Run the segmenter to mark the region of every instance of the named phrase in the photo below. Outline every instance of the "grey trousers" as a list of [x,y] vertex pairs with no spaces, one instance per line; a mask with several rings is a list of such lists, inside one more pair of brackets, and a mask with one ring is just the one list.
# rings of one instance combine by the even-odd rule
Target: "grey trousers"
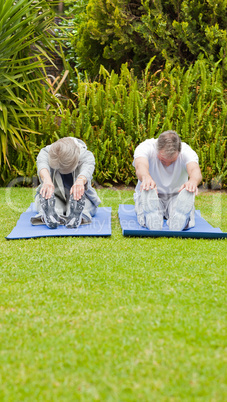
[[[159,211],[162,216],[167,220],[167,225],[169,220],[169,219],[174,218],[173,217],[175,213],[177,200],[179,193],[176,193],[172,194],[158,194],[159,204]],[[142,226],[146,226],[146,215],[143,209],[141,201],[141,193],[136,195],[137,196],[135,200],[135,210],[137,217],[138,223]],[[186,228],[194,227],[195,225],[195,207],[193,207],[189,217],[189,219],[187,223]]]

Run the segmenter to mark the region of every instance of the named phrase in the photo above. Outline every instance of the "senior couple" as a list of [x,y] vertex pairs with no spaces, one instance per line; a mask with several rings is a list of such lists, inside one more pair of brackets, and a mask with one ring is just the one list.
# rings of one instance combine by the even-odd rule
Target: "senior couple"
[[[202,177],[198,162],[198,156],[187,144],[183,142],[175,131],[169,130],[164,132],[156,139],[149,139],[143,142],[136,148],[133,162],[138,180],[134,195],[136,216],[139,224],[151,230],[161,230],[163,225],[163,219],[166,219],[170,230],[179,231],[195,226],[194,211],[194,202]],[[35,203],[38,213],[35,217],[31,218],[32,224],[38,224],[43,223],[53,229],[62,224],[69,228],[76,228],[81,224],[89,224],[96,212],[98,206],[101,202],[95,190],[91,185],[92,176],[95,166],[95,160],[93,155],[87,148],[84,142],[72,137],[65,137],[42,149],[37,158],[37,169],[41,184],[38,188],[35,199]]]

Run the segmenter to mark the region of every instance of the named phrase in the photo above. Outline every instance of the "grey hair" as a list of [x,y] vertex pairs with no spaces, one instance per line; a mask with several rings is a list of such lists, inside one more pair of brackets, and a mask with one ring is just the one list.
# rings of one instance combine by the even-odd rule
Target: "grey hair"
[[176,153],[181,151],[181,140],[179,136],[176,132],[172,130],[168,130],[160,134],[158,138],[157,145],[157,152],[163,151],[165,153],[166,157],[171,159]]
[[72,138],[66,137],[56,141],[56,142],[51,145],[48,156],[49,162],[50,167],[54,169],[58,170],[63,174],[72,173],[76,168],[78,164],[79,160],[80,152],[80,147]]

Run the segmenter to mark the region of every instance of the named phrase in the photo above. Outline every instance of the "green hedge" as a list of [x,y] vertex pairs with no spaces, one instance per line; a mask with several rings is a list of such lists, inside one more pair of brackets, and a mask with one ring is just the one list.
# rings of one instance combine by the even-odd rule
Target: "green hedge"
[[100,183],[123,183],[127,184],[136,182],[135,173],[132,164],[134,150],[138,144],[148,138],[156,137],[162,132],[168,129],[175,129],[184,141],[188,143],[198,154],[204,182],[211,183],[212,178],[221,183],[223,188],[227,186],[227,136],[226,131],[227,109],[227,93],[223,86],[222,73],[218,65],[210,71],[204,60],[199,60],[187,70],[177,68],[171,69],[166,66],[164,70],[159,70],[154,74],[150,74],[150,65],[148,65],[140,82],[124,64],[119,75],[113,72],[110,74],[101,66],[98,81],[91,82],[87,79],[81,81],[78,74],[78,84],[77,101],[73,110],[65,109],[61,114],[51,110],[34,119],[30,125],[32,130],[36,130],[43,134],[32,134],[27,137],[27,150],[16,153],[11,149],[9,156],[11,172],[6,165],[1,168],[1,179],[4,184],[17,175],[30,177],[36,174],[35,159],[40,148],[63,136],[73,136],[83,139],[94,154],[96,159],[96,167],[94,178]]
[[155,63],[156,67],[168,61],[173,66],[188,66],[197,60],[202,55],[208,59],[211,65],[220,60],[226,78],[227,68],[227,54],[226,50],[227,36],[227,21],[226,0],[212,1],[202,0],[198,1],[190,0],[137,0],[113,0],[109,1],[103,0],[80,0],[78,4],[72,1],[68,21],[69,29],[65,29],[67,53],[71,62],[76,63],[79,69],[84,69],[94,78],[98,73],[100,64],[104,65],[109,71],[119,72],[122,63],[129,62],[139,76],[151,57],[156,56]]

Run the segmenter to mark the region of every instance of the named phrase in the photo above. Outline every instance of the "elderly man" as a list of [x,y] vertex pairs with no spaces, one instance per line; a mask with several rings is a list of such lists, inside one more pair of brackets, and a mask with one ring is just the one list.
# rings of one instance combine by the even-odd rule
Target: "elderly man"
[[55,228],[60,224],[65,224],[67,228],[76,228],[82,223],[90,223],[92,218],[95,214],[98,206],[101,202],[96,192],[91,185],[92,176],[95,166],[95,160],[93,155],[87,148],[84,142],[78,139],[71,137],[65,137],[42,149],[38,155],[37,160],[37,169],[41,184],[38,188],[35,200],[35,205],[39,214],[31,219],[32,224],[39,224],[44,223],[50,228]]
[[170,130],[164,132],[156,139],[149,139],[140,144],[135,151],[133,164],[136,170],[138,181],[134,196],[137,219],[141,226],[145,226],[151,230],[161,230],[163,226],[163,218],[166,218],[170,230],[178,231],[195,226],[194,211],[194,202],[195,196],[198,192],[198,186],[202,179],[202,177],[198,162],[198,156],[187,144],[183,142],[175,131]]

